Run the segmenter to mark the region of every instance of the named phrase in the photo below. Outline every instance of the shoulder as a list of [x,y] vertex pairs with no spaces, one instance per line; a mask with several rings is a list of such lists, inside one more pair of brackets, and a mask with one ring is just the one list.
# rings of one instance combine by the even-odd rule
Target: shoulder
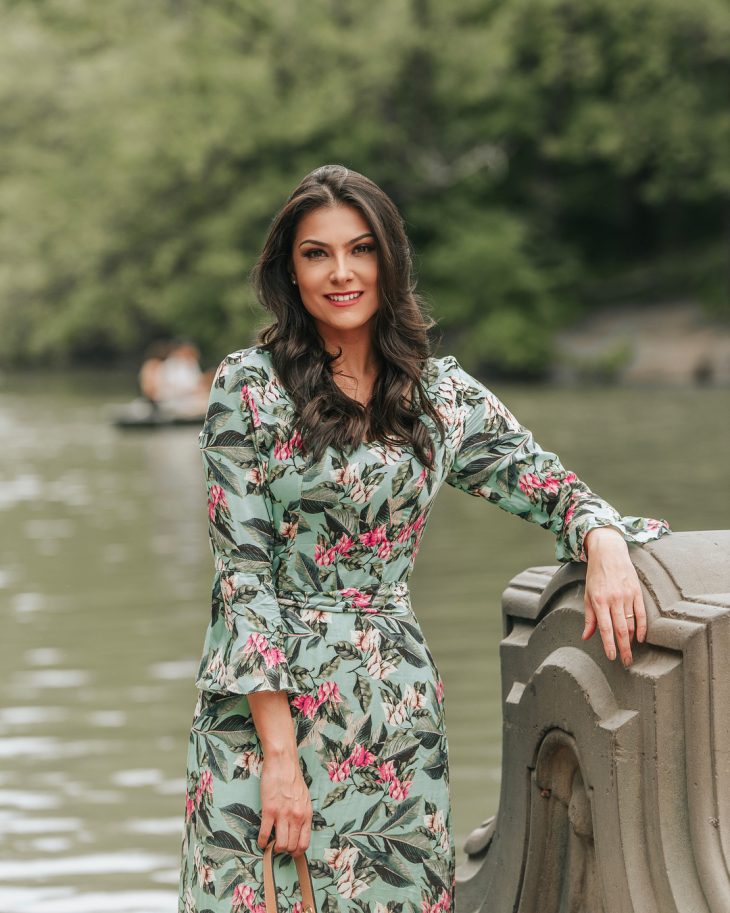
[[465,371],[453,355],[447,355],[440,358],[431,357],[427,359],[424,371],[424,386],[430,396],[450,390],[457,390],[461,392],[470,391],[474,395],[485,389],[481,383]]
[[257,344],[246,348],[242,348],[230,353],[223,358],[216,371],[213,386],[228,392],[232,390],[240,390],[244,384],[252,384],[256,386],[263,386],[271,379],[273,372],[272,362],[269,353]]

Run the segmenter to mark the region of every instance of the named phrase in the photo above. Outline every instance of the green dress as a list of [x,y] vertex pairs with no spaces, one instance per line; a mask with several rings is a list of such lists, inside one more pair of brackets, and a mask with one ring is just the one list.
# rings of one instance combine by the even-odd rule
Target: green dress
[[[301,769],[312,799],[314,822],[308,852],[319,913],[445,913],[453,908],[455,872],[443,682],[409,601],[408,582],[433,501],[444,481],[554,532],[558,562],[586,561],[583,538],[595,526],[615,525],[629,542],[641,544],[671,531],[666,521],[620,515],[547,452],[492,392],[464,371],[452,356],[426,361],[424,387],[446,425],[443,443],[428,416],[421,417],[434,436],[435,470],[424,467],[408,447],[366,443],[345,456],[331,448],[315,463],[305,454],[292,402],[274,374],[269,353],[255,346],[226,356],[217,371],[200,440],[207,482],[210,541],[215,563],[212,610],[196,684],[200,692],[194,712],[187,757],[187,786],[179,897],[180,913],[265,912],[259,832],[262,753],[246,694],[266,690],[287,690]],[[274,861],[280,911],[303,913],[294,862],[288,853],[277,853]]]

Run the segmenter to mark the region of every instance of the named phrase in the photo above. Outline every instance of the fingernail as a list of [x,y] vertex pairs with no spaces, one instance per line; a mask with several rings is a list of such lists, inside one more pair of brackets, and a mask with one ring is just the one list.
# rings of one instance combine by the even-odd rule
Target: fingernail
[[610,650],[608,655],[610,660],[612,661],[615,660],[616,656],[614,649]]
[[624,657],[623,662],[624,665],[627,669],[631,664],[633,659],[629,656],[626,657]]

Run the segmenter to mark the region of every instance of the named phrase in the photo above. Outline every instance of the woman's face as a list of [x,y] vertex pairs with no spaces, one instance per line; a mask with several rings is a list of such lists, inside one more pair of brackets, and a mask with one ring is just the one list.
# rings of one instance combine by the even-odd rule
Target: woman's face
[[323,339],[338,333],[361,329],[369,324],[379,307],[377,283],[378,261],[375,238],[362,214],[352,206],[339,204],[315,209],[304,215],[299,221],[293,244],[291,266],[304,307],[314,320]]

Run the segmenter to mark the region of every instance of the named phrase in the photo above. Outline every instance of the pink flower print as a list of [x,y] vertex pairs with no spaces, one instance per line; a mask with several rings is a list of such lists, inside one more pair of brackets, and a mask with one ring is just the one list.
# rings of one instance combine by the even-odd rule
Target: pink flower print
[[559,493],[561,483],[559,481],[554,475],[549,474],[542,480],[542,488],[549,496],[554,497]]
[[570,522],[575,510],[575,500],[573,495],[571,495],[568,508],[565,513],[563,523],[564,527],[568,525]]
[[255,652],[262,653],[269,649],[269,643],[267,637],[261,633],[251,633],[248,638],[243,648],[243,652],[246,654],[250,654]]
[[292,454],[292,450],[289,442],[277,442],[274,447],[274,458],[280,461],[284,461],[290,458]]
[[195,808],[199,807],[204,796],[209,795],[212,799],[213,793],[212,775],[210,770],[207,769],[202,772],[196,788],[194,800]]
[[220,579],[221,594],[225,603],[230,604],[233,600],[234,594],[236,589],[232,577],[228,575],[223,575]]
[[236,910],[241,909],[244,905],[247,909],[252,910],[255,897],[255,891],[251,886],[240,883],[235,888],[232,897],[232,910]]
[[410,524],[406,524],[397,535],[395,540],[402,545],[412,535],[413,529]]
[[337,543],[335,547],[337,551],[340,555],[347,556],[354,545],[354,541],[350,536],[343,533]]
[[299,431],[295,429],[289,441],[289,445],[291,450],[302,450],[303,446],[303,440]]
[[449,891],[445,888],[443,888],[440,896],[438,902],[442,910],[446,911],[450,909],[451,903],[451,895]]
[[333,869],[340,870],[351,870],[356,862],[358,853],[357,849],[351,846],[347,846],[340,848],[325,848],[324,853],[325,860]]
[[420,489],[424,486],[426,480],[427,474],[427,469],[424,467],[415,483],[416,487]]
[[203,793],[207,793],[212,799],[213,795],[213,779],[211,769],[206,769],[201,772],[199,783],[199,787]]
[[340,763],[336,761],[331,761],[327,762],[328,771],[329,777],[332,782],[342,782],[349,776],[350,770],[350,761],[346,759]]
[[260,419],[256,403],[254,399],[252,391],[249,388],[247,384],[244,384],[241,389],[241,396],[242,402],[246,404],[252,413],[254,427],[260,427]]
[[539,476],[534,473],[525,473],[519,477],[518,484],[521,491],[533,502],[537,502],[539,498],[538,490],[542,489],[543,485]]
[[438,809],[434,814],[426,814],[424,817],[424,822],[427,829],[435,833],[443,833],[446,829],[444,813],[442,809]]
[[197,869],[199,880],[202,884],[211,884],[213,881],[213,867],[203,862],[200,867]]
[[334,562],[338,552],[337,547],[332,547],[328,548],[321,544],[316,544],[314,551],[314,558],[316,563],[321,566],[329,566]]
[[281,521],[279,532],[284,538],[293,539],[297,536],[298,521],[291,522]]
[[299,694],[294,696],[291,700],[292,705],[299,709],[305,717],[312,719],[316,716],[317,710],[319,706],[319,702],[314,696],[307,694]]
[[390,782],[389,791],[390,797],[400,801],[406,798],[413,781],[407,780],[400,781],[397,777]]
[[381,543],[377,551],[377,555],[379,558],[386,559],[388,558],[392,550],[392,543],[386,539],[386,540]]
[[355,588],[347,588],[340,591],[341,595],[346,598],[351,598],[353,607],[368,609],[370,605],[373,595],[364,593]]
[[284,653],[278,648],[272,647],[261,652],[265,661],[267,668],[272,668],[277,666],[284,662],[286,658]]
[[350,868],[343,873],[338,880],[336,885],[338,893],[347,899],[352,899],[367,889],[368,883],[362,879],[356,878],[354,871]]
[[264,476],[262,470],[258,467],[253,467],[247,472],[246,479],[251,482],[257,487],[262,486],[264,481]]
[[210,486],[208,497],[208,512],[210,520],[213,521],[215,517],[216,507],[220,504],[223,510],[227,510],[228,508],[227,500],[224,491],[220,485],[214,484]]
[[357,767],[362,767],[370,765],[376,760],[376,756],[362,745],[356,743],[350,754],[349,759],[352,764]]
[[406,706],[415,709],[419,709],[425,707],[425,695],[421,694],[412,684],[408,684],[404,691],[402,702]]
[[379,765],[377,769],[378,771],[378,777],[381,782],[389,782],[397,779],[394,764],[392,761],[388,761]]
[[437,700],[440,705],[443,701],[444,689],[444,685],[443,680],[439,678],[435,688]]
[[646,523],[647,529],[651,530],[663,528],[669,528],[668,521],[661,519],[659,520],[651,518],[648,518]]
[[331,681],[325,681],[319,685],[318,692],[318,703],[320,704],[328,700],[332,703],[338,703],[343,700],[337,682]]
[[425,523],[425,515],[421,513],[412,524],[412,529],[417,532],[418,532],[424,527]]
[[291,913],[303,913],[303,905],[302,901],[298,901],[294,903],[291,909]]
[[563,481],[564,483],[571,484],[577,480],[577,477],[575,473],[570,471],[565,474]]
[[188,791],[186,789],[185,808],[185,819],[187,823],[191,818],[196,806]]
[[360,535],[360,542],[367,547],[372,547],[380,545],[383,542],[387,540],[386,528],[384,524],[375,529],[367,531],[366,533]]

